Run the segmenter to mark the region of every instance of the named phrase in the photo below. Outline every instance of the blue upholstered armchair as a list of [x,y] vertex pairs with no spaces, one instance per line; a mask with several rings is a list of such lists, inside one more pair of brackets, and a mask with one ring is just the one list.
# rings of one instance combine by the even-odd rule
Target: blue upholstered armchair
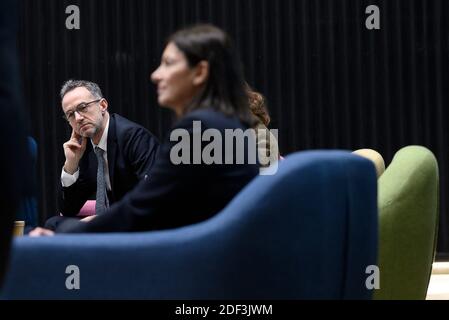
[[[272,176],[258,176],[220,213],[207,221],[190,226],[164,231],[121,234],[66,235],[44,238],[21,237],[15,240],[9,273],[1,297],[8,299],[44,299],[48,298],[69,299],[121,298],[158,299],[370,299],[372,294],[366,287],[366,267],[377,263],[377,215],[376,172],[370,161],[346,152],[332,151],[315,151],[292,154],[280,163],[278,173]],[[79,289],[67,290],[66,281],[72,275],[66,273],[67,267],[75,264],[79,270]]]

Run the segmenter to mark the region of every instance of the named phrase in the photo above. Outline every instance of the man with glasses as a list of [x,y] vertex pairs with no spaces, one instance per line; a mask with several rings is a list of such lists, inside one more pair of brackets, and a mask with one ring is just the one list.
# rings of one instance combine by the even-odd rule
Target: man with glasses
[[54,217],[49,219],[46,224],[47,228],[54,229],[67,217],[76,216],[87,200],[91,198],[96,198],[95,210],[97,215],[105,213],[107,208],[114,202],[118,201],[142,179],[151,179],[151,171],[159,146],[157,139],[145,128],[116,114],[109,114],[107,100],[103,98],[99,85],[89,81],[79,80],[70,80],[65,82],[61,90],[62,108],[64,113],[63,118],[68,122],[72,129],[71,138],[63,144],[65,160],[61,175],[60,212],[63,217]]

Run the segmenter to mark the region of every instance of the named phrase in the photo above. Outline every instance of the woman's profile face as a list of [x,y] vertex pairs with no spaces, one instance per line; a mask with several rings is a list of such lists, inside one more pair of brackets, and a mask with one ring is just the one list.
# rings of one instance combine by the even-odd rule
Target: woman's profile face
[[160,66],[152,73],[151,80],[157,85],[158,103],[162,106],[166,106],[174,110],[178,115],[182,114],[182,111],[193,98],[198,91],[198,87],[194,85],[195,67],[190,67],[184,53],[178,49],[176,45],[171,41],[166,47],[163,53]]

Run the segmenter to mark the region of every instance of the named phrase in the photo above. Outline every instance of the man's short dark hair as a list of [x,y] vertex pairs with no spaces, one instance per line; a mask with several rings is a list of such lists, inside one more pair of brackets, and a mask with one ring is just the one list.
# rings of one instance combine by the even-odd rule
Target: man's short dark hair
[[71,80],[73,79],[66,81],[63,85],[61,89],[60,94],[61,99],[70,91],[71,91],[79,87],[83,87],[87,89],[92,95],[95,98],[99,99],[103,98],[103,96],[100,87],[95,83],[90,81],[82,80]]

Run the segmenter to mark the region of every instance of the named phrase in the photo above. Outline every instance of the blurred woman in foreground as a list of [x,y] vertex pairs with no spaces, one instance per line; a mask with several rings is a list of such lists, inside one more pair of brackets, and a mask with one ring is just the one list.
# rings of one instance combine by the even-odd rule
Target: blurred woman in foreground
[[[60,225],[56,232],[101,232],[138,231],[171,228],[194,223],[207,219],[222,210],[241,189],[259,173],[259,165],[252,161],[247,146],[249,142],[242,148],[237,145],[230,150],[225,147],[225,129],[244,130],[255,126],[255,120],[250,111],[241,65],[230,39],[222,30],[210,25],[199,25],[178,31],[170,37],[163,53],[160,66],[151,75],[152,81],[157,85],[158,101],[160,105],[170,108],[176,113],[178,120],[161,148],[159,156],[151,175],[120,201],[112,206],[105,214],[96,217],[89,222],[69,221]],[[33,235],[51,235],[45,229],[36,229]],[[212,152],[207,146],[212,139],[219,146]],[[239,161],[243,156],[244,162]]]

